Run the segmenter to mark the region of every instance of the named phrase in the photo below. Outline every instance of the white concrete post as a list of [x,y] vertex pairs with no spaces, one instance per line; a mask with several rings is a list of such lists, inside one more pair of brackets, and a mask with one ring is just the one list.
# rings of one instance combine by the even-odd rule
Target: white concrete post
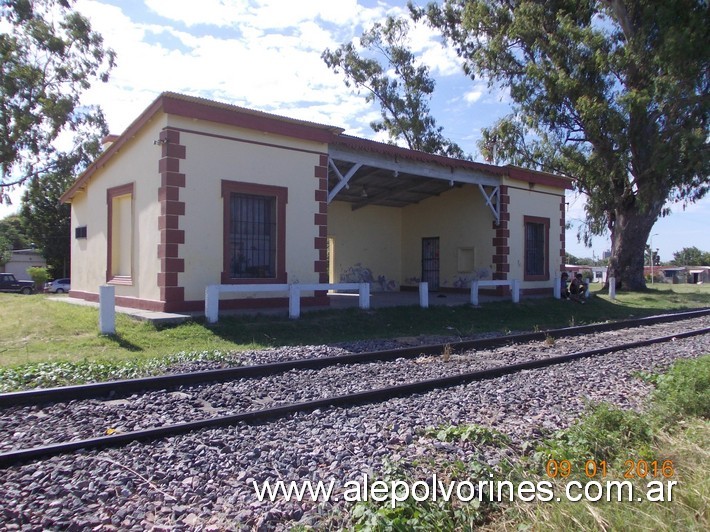
[[289,288],[289,319],[298,319],[300,316],[300,288],[297,284],[292,284]]
[[219,313],[219,285],[208,285],[205,290],[205,315],[207,323],[215,323],[218,321]]
[[115,287],[110,285],[104,285],[99,287],[99,324],[100,334],[115,334]]
[[471,305],[476,306],[480,305],[479,304],[478,292],[479,290],[479,283],[477,280],[473,280],[471,283],[470,301]]
[[429,295],[428,282],[420,282],[419,287],[419,294],[420,306],[423,308],[429,308]]
[[520,301],[520,281],[517,279],[513,279],[511,282],[512,298],[512,302],[515,303],[519,303]]
[[609,297],[611,300],[615,300],[616,296],[616,286],[615,279],[614,277],[610,277],[608,278],[609,288]]
[[553,295],[554,299],[561,299],[561,278],[556,275],[554,278]]
[[370,309],[370,283],[359,283],[359,305],[360,309],[366,309],[364,310]]

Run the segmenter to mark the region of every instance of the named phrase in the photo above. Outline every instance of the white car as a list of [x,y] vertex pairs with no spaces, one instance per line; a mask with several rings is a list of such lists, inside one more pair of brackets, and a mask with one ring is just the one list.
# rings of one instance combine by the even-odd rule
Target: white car
[[56,279],[46,284],[46,291],[52,293],[68,293],[70,290],[71,282],[69,278],[64,278],[60,279]]

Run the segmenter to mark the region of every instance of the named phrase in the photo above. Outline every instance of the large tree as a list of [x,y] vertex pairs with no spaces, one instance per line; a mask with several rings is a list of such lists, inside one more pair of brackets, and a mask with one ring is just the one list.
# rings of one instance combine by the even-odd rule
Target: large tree
[[4,265],[11,260],[13,247],[11,242],[7,238],[0,234],[0,267]]
[[10,244],[11,248],[17,250],[30,248],[32,244],[32,240],[27,235],[21,217],[17,213],[6,217],[0,220],[0,237],[4,238]]
[[669,213],[669,203],[697,201],[708,192],[710,165],[708,145],[710,108],[710,11],[706,0],[449,0],[420,9],[409,6],[415,20],[423,19],[442,32],[463,60],[465,73],[508,88],[513,102],[512,114],[485,131],[480,148],[491,159],[529,166],[574,177],[579,190],[587,195],[585,240],[608,229],[613,244],[608,273],[629,289],[645,288],[643,272],[645,244],[656,219]]
[[388,132],[390,142],[404,141],[408,148],[458,158],[466,157],[462,149],[455,143],[443,136],[442,129],[430,114],[429,103],[435,84],[427,66],[420,63],[408,46],[407,38],[409,26],[407,20],[388,17],[383,24],[377,23],[360,37],[359,47],[354,43],[343,44],[335,50],[326,50],[322,55],[325,63],[337,73],[342,72],[346,86],[365,90],[367,100],[376,102],[381,108],[381,119],[370,124],[375,132]]
[[76,155],[86,144],[87,137],[94,135],[103,126],[103,118],[99,108],[80,105],[80,98],[95,79],[107,80],[109,71],[114,65],[114,51],[104,48],[102,36],[92,30],[88,20],[72,8],[75,0],[0,0],[0,106],[0,200],[10,201],[6,192],[10,187],[24,183],[28,179],[65,167],[64,158]]

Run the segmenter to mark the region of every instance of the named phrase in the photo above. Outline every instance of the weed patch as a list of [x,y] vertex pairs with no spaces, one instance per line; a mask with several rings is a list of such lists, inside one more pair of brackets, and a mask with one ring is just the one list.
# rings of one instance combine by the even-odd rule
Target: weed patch
[[138,360],[101,361],[87,360],[76,362],[63,361],[34,363],[12,368],[0,368],[0,393],[35,388],[43,388],[114,380],[129,379],[164,374],[172,366],[190,362],[219,362],[237,365],[234,355],[217,351],[183,353],[163,357]]

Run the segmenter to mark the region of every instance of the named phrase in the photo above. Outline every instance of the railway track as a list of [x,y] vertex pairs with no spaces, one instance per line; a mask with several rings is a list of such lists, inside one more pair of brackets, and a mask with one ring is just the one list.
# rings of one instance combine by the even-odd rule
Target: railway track
[[[648,338],[554,355],[543,351],[540,356],[470,371],[459,371],[449,374],[347,393],[336,393],[303,401],[290,401],[265,408],[252,408],[246,411],[135,430],[120,431],[108,436],[84,438],[10,450],[0,454],[0,467],[7,467],[34,459],[42,458],[84,450],[124,445],[134,441],[149,441],[211,427],[220,427],[273,420],[292,414],[330,407],[370,403],[502,376],[606,354],[710,333],[707,323],[703,326],[664,335],[654,334]],[[50,401],[66,401],[89,397],[101,397],[109,394],[124,395],[133,391],[180,386],[194,386],[198,383],[226,382],[233,379],[250,380],[263,379],[278,374],[320,370],[337,366],[350,373],[349,365],[363,365],[377,361],[384,365],[389,361],[442,354],[443,346],[438,345],[373,353],[305,359],[265,365],[143,379],[55,389],[3,394],[1,405],[11,412],[22,405],[36,405]],[[562,339],[594,333],[632,330],[689,319],[696,321],[710,314],[710,310],[660,316],[597,326],[588,326],[451,344],[453,353],[475,353],[487,349],[495,350],[507,345],[546,341],[552,338]],[[472,358],[471,354],[460,357]]]

